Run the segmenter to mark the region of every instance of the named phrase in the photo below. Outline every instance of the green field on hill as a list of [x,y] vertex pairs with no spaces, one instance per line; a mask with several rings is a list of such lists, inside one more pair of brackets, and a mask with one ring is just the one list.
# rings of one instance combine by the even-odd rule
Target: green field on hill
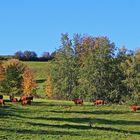
[[27,64],[30,68],[31,68],[33,72],[38,85],[37,93],[39,96],[45,98],[43,97],[47,97],[45,95],[44,88],[45,84],[46,76],[47,62],[35,62],[27,61],[23,63]]
[[121,105],[102,105],[94,106],[90,103],[84,103],[84,106],[79,105],[75,105],[70,101],[59,101],[51,100],[35,99],[30,107],[29,105],[23,106],[19,103],[14,103],[6,102],[6,105],[4,107],[0,107],[0,140],[59,140],[107,140],[140,140],[140,111],[136,112],[132,112],[129,106]]
[[38,80],[42,80],[46,79],[46,72],[47,62],[38,62],[34,61],[36,62],[27,61],[23,63],[27,64],[31,69],[32,69],[35,75],[35,79]]

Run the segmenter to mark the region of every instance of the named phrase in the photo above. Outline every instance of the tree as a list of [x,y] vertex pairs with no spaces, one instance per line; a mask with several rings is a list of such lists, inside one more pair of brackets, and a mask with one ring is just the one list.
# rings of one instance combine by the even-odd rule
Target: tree
[[62,34],[62,38],[61,39],[62,45],[60,49],[58,50],[57,51],[54,60],[52,60],[51,65],[51,78],[53,86],[53,92],[55,97],[63,99],[71,99],[72,97],[73,92],[75,85],[75,78],[76,80],[75,71],[75,63],[74,52],[72,47],[72,43],[70,39],[68,38],[68,34]]
[[140,60],[140,51],[138,50],[136,50],[133,55],[128,55],[127,59],[123,62],[121,64],[121,68],[123,72],[126,77],[122,82],[127,86],[127,92],[126,96],[127,98],[125,99],[130,100],[135,103],[140,103],[140,62],[139,64]]
[[5,70],[1,61],[0,62],[0,82],[4,80],[5,76]]
[[0,92],[3,92],[4,88],[3,90],[3,82],[5,78],[5,70],[3,66],[3,64],[0,60]]
[[24,51],[24,54],[25,60],[29,61],[30,60],[36,60],[37,58],[37,54],[33,51]]
[[22,75],[26,66],[25,65],[25,64],[16,59],[11,59],[7,61],[6,61],[4,65],[5,71],[5,77],[3,85],[4,92],[10,95],[20,95],[22,92],[22,79],[23,79]]
[[50,59],[50,55],[49,52],[43,52],[43,53],[42,57],[46,59]]
[[17,51],[14,55],[15,58],[20,60],[24,60],[25,58],[24,53],[21,51]]
[[23,77],[22,86],[23,90],[23,94],[27,96],[31,95],[31,93],[32,95],[34,91],[35,92],[37,85],[35,80],[33,76],[33,74],[31,70],[32,69],[27,68],[24,70]]

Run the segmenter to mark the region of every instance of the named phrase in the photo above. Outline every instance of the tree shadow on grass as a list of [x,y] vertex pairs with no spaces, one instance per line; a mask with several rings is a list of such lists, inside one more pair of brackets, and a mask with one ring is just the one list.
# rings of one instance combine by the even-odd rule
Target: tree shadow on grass
[[50,107],[54,106],[57,107],[61,106],[66,107],[71,107],[75,105],[70,104],[56,103],[46,102],[48,101],[44,102],[37,102],[33,101],[32,104],[34,106],[45,106],[49,107],[50,105]]
[[1,108],[0,109],[0,118],[7,118],[16,117],[14,118],[20,117],[18,118],[22,118],[25,117],[18,114],[25,114],[23,115],[31,113],[31,112],[32,111],[27,108],[25,108],[21,106],[21,108],[19,108],[15,106],[5,105],[7,106],[5,106]]
[[102,111],[98,110],[94,111],[95,110],[91,111],[74,111],[68,110],[70,111],[65,110],[63,111],[53,110],[49,112],[58,113],[73,113],[86,114],[100,114],[98,115],[103,114],[126,114],[131,112],[127,111],[120,111],[106,110],[100,110]]
[[87,129],[91,129],[91,127],[87,125],[73,125],[69,124],[57,125],[56,124],[54,125],[49,124],[39,123],[27,122],[27,124],[29,124],[33,126],[46,127],[54,127],[66,129],[82,129],[83,130]]
[[79,123],[90,123],[90,122],[94,124],[96,123],[99,124],[103,124],[112,125],[110,124],[115,125],[140,125],[140,121],[134,121],[120,120],[113,120],[98,118],[58,118],[58,117],[56,118],[52,117],[54,118],[44,117],[37,117],[33,119],[45,120],[56,121],[68,122],[77,123],[81,124]]
[[123,130],[109,127],[93,127],[93,129],[107,131],[116,132],[121,133],[134,134],[140,135],[140,131],[135,131]]
[[134,134],[140,135],[140,132],[138,131],[134,131],[124,130],[108,127],[92,127],[84,125],[69,125],[71,124],[57,125],[46,124],[38,123],[33,123],[29,122],[30,125],[42,127],[53,127],[57,128],[70,129],[80,129],[85,130],[92,129],[97,130],[108,131],[121,133]]
[[75,132],[61,131],[54,131],[48,130],[50,131],[46,130],[38,130],[40,129],[36,130],[22,129],[16,130],[8,128],[0,128],[0,131],[4,131],[12,133],[23,134],[35,134],[42,135],[40,134],[49,135],[65,135],[76,136],[80,136],[80,134]]

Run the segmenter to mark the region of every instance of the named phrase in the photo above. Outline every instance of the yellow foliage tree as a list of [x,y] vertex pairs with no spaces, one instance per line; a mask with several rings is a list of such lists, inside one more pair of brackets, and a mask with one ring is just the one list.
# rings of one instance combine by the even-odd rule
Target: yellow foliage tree
[[5,70],[1,62],[0,63],[0,81],[3,81],[5,77]]
[[27,96],[28,96],[34,92],[32,91],[35,91],[37,87],[37,85],[35,79],[34,79],[32,71],[28,68],[26,68],[23,74],[23,81],[22,85],[23,89],[23,94]]
[[51,80],[51,76],[48,76],[46,84],[46,91],[48,98],[51,98],[53,95],[53,90]]
[[51,98],[53,95],[53,91],[52,80],[50,71],[51,69],[51,63],[48,63],[47,69],[48,67],[47,72],[47,79],[45,89],[46,93],[48,98]]

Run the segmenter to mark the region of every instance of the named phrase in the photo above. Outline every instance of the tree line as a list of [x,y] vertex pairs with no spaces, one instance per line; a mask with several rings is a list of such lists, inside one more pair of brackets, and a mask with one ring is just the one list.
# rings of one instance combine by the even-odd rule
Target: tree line
[[[140,50],[132,51],[128,50],[124,47],[120,48],[117,48],[114,43],[110,41],[107,37],[101,37],[83,36],[76,33],[71,40],[67,34],[62,34],[61,41],[61,47],[55,51],[55,55],[51,60],[47,62],[46,77],[46,83],[44,89],[48,98],[57,99],[71,100],[76,98],[83,99],[87,101],[99,99],[103,99],[107,102],[114,103],[140,103]],[[0,61],[0,92],[10,94],[18,95],[25,94],[27,95],[32,94],[36,94],[36,90],[37,86],[33,72],[25,64],[20,61],[16,59],[11,59],[7,61]]]
[[69,38],[68,34],[62,34],[61,41],[61,46],[56,52],[56,54],[53,60],[49,62],[48,66],[47,75],[46,90],[48,97],[53,98],[70,100],[76,98],[83,99],[89,101],[92,99],[102,99],[108,102],[115,103],[140,103],[140,50],[132,51],[128,50],[124,47],[120,48],[117,48],[114,43],[110,41],[107,37],[102,37],[82,36],[76,33],[72,39]]
[[55,51],[50,54],[49,52],[43,52],[42,56],[39,57],[35,51],[31,51],[27,50],[23,52],[21,51],[14,52],[16,53],[14,55],[0,56],[0,60],[6,60],[14,58],[22,61],[48,61],[53,59],[55,54]]

